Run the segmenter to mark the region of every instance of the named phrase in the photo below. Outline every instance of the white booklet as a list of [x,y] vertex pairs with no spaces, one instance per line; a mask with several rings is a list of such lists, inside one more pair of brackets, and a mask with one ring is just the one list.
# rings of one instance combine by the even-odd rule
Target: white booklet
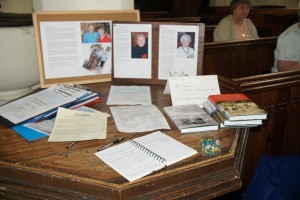
[[219,123],[212,118],[206,111],[199,106],[195,104],[189,104],[191,105],[187,105],[169,106],[163,108],[163,109],[167,115],[175,125],[181,132],[182,133],[187,133],[205,131],[211,131],[218,130],[219,126]]
[[193,155],[197,154],[197,151],[182,143],[163,133],[159,131],[157,131],[141,137],[136,138],[115,146],[106,149],[98,152],[95,155],[98,157],[129,181],[133,181],[143,177],[152,173],[158,170],[187,158]]

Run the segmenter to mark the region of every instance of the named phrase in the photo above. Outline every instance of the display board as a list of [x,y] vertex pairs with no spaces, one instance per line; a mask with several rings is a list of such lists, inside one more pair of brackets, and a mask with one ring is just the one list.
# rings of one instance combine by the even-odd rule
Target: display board
[[[118,22],[114,21],[113,26],[113,83],[120,83],[145,84],[165,84],[168,78],[172,76],[196,76],[202,74],[203,53],[205,25],[202,23],[186,23],[164,22]],[[141,44],[138,43],[142,40]]]
[[[36,38],[37,52],[41,87],[44,88],[57,83],[77,83],[81,84],[90,83],[111,81],[112,72],[108,70],[101,72],[99,63],[99,69],[98,71],[91,67],[86,67],[88,62],[92,63],[94,61],[91,60],[92,54],[95,49],[103,49],[111,54],[112,54],[111,46],[100,42],[84,42],[84,35],[88,30],[89,26],[93,25],[95,29],[95,35],[98,35],[96,28],[102,27],[106,28],[107,35],[111,37],[111,25],[112,21],[127,21],[136,22],[140,21],[140,14],[138,10],[119,10],[115,11],[41,11],[33,14],[33,20]],[[89,53],[90,57],[87,59],[83,56]],[[109,44],[113,44],[111,40]]]

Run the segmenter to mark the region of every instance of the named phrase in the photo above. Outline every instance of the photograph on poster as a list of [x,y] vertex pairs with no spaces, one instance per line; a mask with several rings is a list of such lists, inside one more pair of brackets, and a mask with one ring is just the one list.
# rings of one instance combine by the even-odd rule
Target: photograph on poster
[[113,36],[114,44],[113,42],[114,56],[114,78],[134,78],[151,79],[152,67],[152,57],[151,53],[152,47],[152,24],[138,24],[114,23],[113,28]]
[[85,43],[102,43],[111,42],[111,26],[110,22],[99,22],[93,23],[81,23],[82,42]]
[[193,59],[194,57],[194,47],[195,33],[193,32],[178,32],[178,37],[177,44],[178,42],[177,49],[177,58],[188,58]]
[[[111,50],[112,46],[111,39],[111,21],[98,21],[96,22],[92,21],[88,22],[72,21],[66,21],[64,22],[40,22],[40,28],[42,44],[42,52],[43,52],[45,76],[48,79],[53,78],[76,77],[103,74],[111,74],[112,69],[111,64]],[[101,42],[101,38],[106,38],[105,41]]]
[[159,25],[159,54],[158,75],[158,79],[162,80],[166,80],[170,77],[181,76],[196,76],[197,74],[198,54],[195,52],[198,52],[198,44],[199,30],[199,26],[195,25]]
[[132,58],[147,59],[148,57],[148,33],[146,32],[132,32]]
[[112,69],[111,64],[111,40],[112,42],[111,35],[111,22],[99,22],[93,23],[95,22],[89,23],[85,22],[81,24],[82,44],[83,60],[84,58],[83,64],[83,68],[95,74],[111,74]]

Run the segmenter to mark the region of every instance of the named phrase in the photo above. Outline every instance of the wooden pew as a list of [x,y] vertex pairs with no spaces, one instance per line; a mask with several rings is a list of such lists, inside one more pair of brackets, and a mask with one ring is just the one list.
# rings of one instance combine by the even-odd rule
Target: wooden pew
[[216,27],[216,25],[206,25],[205,28],[205,32],[204,39],[205,43],[213,42],[213,33]]
[[240,92],[244,93],[268,112],[268,120],[264,121],[264,125],[257,128],[252,128],[250,132],[246,155],[246,161],[244,177],[244,189],[247,187],[252,177],[257,164],[262,155],[266,154],[278,156],[285,155],[300,154],[300,136],[299,131],[300,113],[300,70],[294,71],[282,72],[253,76],[230,79],[219,76],[219,82],[222,93],[227,93]]
[[266,15],[265,18],[266,23],[269,28],[270,26],[271,31],[271,35],[279,35],[289,27],[294,24],[298,22],[299,22],[299,17],[296,13],[294,14],[274,14]]
[[0,27],[12,27],[27,26],[31,26],[33,25],[32,16],[31,14],[22,14],[4,13],[0,13]]
[[151,22],[169,22],[174,23],[174,22],[191,23],[200,23],[201,17],[156,17],[152,18],[142,18],[141,21],[148,22],[146,21]]
[[240,41],[217,42],[213,43],[204,43],[203,70],[203,74],[215,74],[222,75],[228,78],[235,78],[262,74],[269,73],[274,61],[274,51],[276,47],[277,37],[266,37],[252,40]]
[[[205,28],[205,43],[213,42],[213,33],[217,25],[206,25]],[[271,29],[267,27],[257,27],[256,26],[259,37],[270,37],[271,35]]]
[[173,15],[169,12],[165,11],[152,11],[154,12],[146,11],[141,11],[140,14],[141,21],[148,20],[146,19],[162,18],[166,17],[170,17]]
[[[261,27],[270,29],[270,36],[277,36],[284,30],[300,18],[297,15],[298,10],[299,9],[295,8],[269,7],[264,6],[262,7],[252,7],[248,17],[250,18],[256,27]],[[210,25],[215,25],[219,23],[219,21],[229,14],[229,10],[228,7],[221,6],[209,7],[204,6],[200,8],[199,15],[201,18],[201,22]]]

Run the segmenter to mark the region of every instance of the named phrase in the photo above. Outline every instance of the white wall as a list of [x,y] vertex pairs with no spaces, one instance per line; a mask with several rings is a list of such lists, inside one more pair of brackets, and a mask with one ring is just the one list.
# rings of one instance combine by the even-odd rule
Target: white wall
[[32,13],[33,11],[44,10],[134,10],[134,0],[0,0],[0,12],[7,13],[21,13],[19,14]]
[[34,11],[45,10],[133,10],[134,8],[134,0],[33,0],[33,7]]

